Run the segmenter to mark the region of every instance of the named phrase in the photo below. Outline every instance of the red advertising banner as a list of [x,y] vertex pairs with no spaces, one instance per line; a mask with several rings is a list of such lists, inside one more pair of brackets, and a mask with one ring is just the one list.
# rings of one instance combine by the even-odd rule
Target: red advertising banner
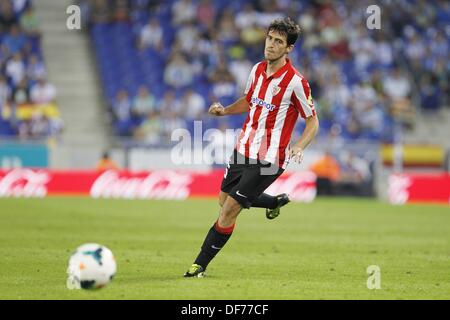
[[[73,195],[90,196],[94,198],[150,199],[163,199],[180,200],[192,197],[217,197],[224,172],[221,169],[203,172],[182,170],[162,170],[141,172],[113,171],[98,172],[94,171],[57,171],[33,169],[14,169],[6,171],[0,170],[0,197],[43,197],[55,195]],[[285,192],[289,194],[292,200],[306,202],[313,201],[316,195],[316,178],[314,174],[309,172],[301,172],[293,174],[285,173],[266,191],[273,194]]]
[[402,204],[410,202],[430,202],[450,204],[450,174],[439,174],[435,175],[425,174],[396,174],[389,177],[389,198],[391,203],[396,204]]

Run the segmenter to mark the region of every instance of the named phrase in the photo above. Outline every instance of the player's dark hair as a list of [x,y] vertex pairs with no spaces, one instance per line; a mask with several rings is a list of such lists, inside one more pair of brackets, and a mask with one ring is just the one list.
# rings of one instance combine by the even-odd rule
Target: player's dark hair
[[301,32],[300,26],[296,24],[293,20],[288,17],[287,18],[274,20],[269,26],[268,29],[267,33],[271,31],[275,31],[281,34],[286,36],[288,46],[295,44],[295,43],[299,36]]

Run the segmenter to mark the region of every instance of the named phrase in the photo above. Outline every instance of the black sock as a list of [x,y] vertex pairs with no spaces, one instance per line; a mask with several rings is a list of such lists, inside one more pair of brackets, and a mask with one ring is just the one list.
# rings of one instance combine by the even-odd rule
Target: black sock
[[262,193],[260,196],[253,201],[251,206],[253,207],[257,207],[264,208],[273,209],[277,207],[278,205],[278,201],[276,196],[271,196],[265,193]]
[[[207,235],[204,241],[199,254],[194,263],[202,266],[206,271],[206,268],[210,262],[217,254],[220,250],[226,243],[230,237],[234,226],[224,229],[217,227],[217,223],[212,226]],[[225,233],[219,232],[216,228],[220,230]]]

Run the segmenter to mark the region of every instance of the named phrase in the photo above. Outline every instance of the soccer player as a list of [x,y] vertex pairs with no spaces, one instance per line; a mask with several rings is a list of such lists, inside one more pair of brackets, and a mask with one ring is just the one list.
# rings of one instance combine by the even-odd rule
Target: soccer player
[[[258,207],[266,208],[267,219],[274,219],[279,215],[281,207],[288,203],[290,198],[285,194],[271,196],[263,192],[283,173],[290,159],[300,163],[303,158],[303,152],[318,132],[318,120],[314,107],[308,82],[293,66],[287,56],[291,52],[300,33],[300,28],[289,18],[273,21],[268,28],[264,52],[265,60],[254,65],[248,80],[244,95],[231,105],[224,107],[219,103],[213,103],[208,111],[211,115],[220,116],[239,114],[248,112],[248,116],[242,128],[235,150],[225,171],[219,196],[220,212],[219,217],[209,231],[204,241],[199,254],[194,263],[184,275],[186,277],[203,277],[208,264],[224,246],[232,234],[237,217],[243,208]],[[291,135],[299,115],[305,119],[306,126],[299,140],[290,148]]]

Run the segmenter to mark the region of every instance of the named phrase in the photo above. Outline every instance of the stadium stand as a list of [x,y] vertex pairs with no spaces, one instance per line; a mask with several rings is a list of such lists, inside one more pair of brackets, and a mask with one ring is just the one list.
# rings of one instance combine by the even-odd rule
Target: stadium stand
[[17,136],[24,140],[32,140],[58,137],[63,126],[59,110],[56,104],[56,88],[47,81],[47,72],[40,44],[41,36],[39,29],[39,22],[36,18],[31,0],[6,0],[0,2],[0,89],[0,136],[13,137]]
[[[300,1],[264,0],[257,1],[201,0],[153,1],[145,0],[81,1],[84,12],[89,18],[90,35],[97,60],[105,97],[109,106],[116,134],[150,143],[161,140],[172,126],[192,128],[192,119],[204,120],[204,128],[215,127],[221,124],[204,116],[200,111],[193,116],[186,113],[192,108],[205,110],[211,101],[219,100],[224,106],[240,96],[251,66],[261,60],[265,29],[272,20],[282,16],[281,12],[288,12],[303,27],[303,33],[290,57],[310,83],[321,122],[320,136],[328,135],[332,127],[345,139],[364,139],[373,141],[392,142],[396,123],[407,129],[414,128],[418,113],[434,111],[449,103],[449,77],[448,62],[450,7],[448,1],[433,1],[425,6],[423,1],[383,1],[381,29],[370,30],[365,28],[367,1]],[[224,120],[228,127],[239,128],[243,119],[239,116]],[[139,90],[147,91],[147,107],[136,103]],[[181,102],[186,91],[191,89],[195,98]]]

